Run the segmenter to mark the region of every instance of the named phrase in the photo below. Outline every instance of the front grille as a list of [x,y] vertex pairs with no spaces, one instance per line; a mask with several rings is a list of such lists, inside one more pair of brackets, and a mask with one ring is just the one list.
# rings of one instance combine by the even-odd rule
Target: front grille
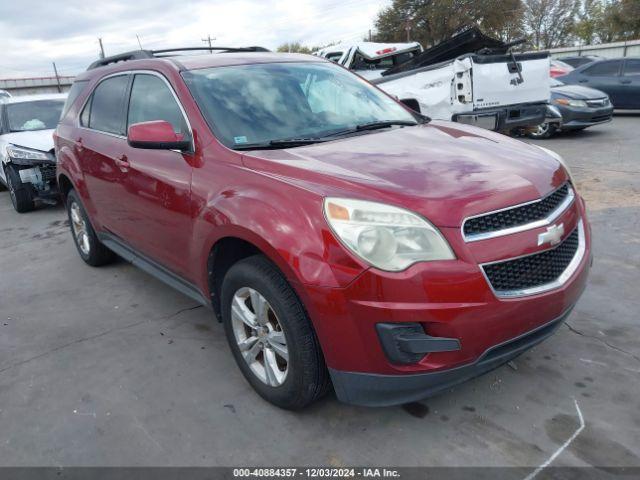
[[40,165],[39,169],[41,173],[43,182],[46,182],[55,180],[56,176],[56,166],[54,165]]
[[594,122],[606,121],[611,119],[612,115],[599,115],[601,116],[596,116],[591,119]]
[[557,209],[569,194],[569,184],[565,184],[545,197],[537,201],[523,205],[493,213],[472,218],[465,221],[463,230],[465,237],[502,230],[523,225],[544,219],[552,212]]
[[609,100],[608,98],[604,98],[602,99],[592,100],[588,100],[586,101],[587,105],[591,106],[592,107],[601,107],[608,106],[609,104]]
[[580,241],[577,227],[564,241],[555,248],[539,253],[511,260],[481,266],[495,292],[504,292],[524,290],[541,286],[554,282],[568,267],[577,252]]

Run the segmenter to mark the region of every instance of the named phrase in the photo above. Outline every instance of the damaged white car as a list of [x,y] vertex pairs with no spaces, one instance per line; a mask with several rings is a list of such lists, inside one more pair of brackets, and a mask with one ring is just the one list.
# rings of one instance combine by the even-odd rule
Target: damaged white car
[[313,54],[335,62],[357,73],[368,81],[381,77],[383,72],[400,65],[414,58],[423,51],[421,44],[417,42],[401,43],[390,43],[359,42],[352,44],[338,44],[319,50]]
[[37,200],[43,203],[55,204],[58,197],[58,191],[56,183],[56,160],[52,135],[61,116],[66,98],[66,94],[46,94],[4,98],[0,100],[0,183],[7,187],[15,210],[21,214],[34,209]]
[[314,54],[334,61],[354,71],[415,110],[432,118],[469,124],[506,133],[526,133],[535,129],[539,123],[560,121],[560,114],[548,105],[550,95],[549,52],[512,53],[511,48],[523,41],[517,41],[509,44],[485,35],[474,26],[424,51],[417,43],[389,44],[360,42],[352,45],[339,44],[319,51]]

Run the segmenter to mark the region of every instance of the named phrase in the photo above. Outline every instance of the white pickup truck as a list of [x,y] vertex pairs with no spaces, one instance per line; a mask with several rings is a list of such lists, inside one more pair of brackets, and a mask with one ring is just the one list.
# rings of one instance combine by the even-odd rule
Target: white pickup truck
[[558,121],[559,113],[547,106],[550,96],[550,60],[547,52],[520,54],[509,53],[510,45],[486,36],[475,28],[471,28],[423,52],[419,43],[390,44],[362,42],[351,45],[340,44],[320,50],[314,54],[334,61],[352,70],[422,113],[434,119],[450,120],[505,132],[531,129],[546,121]]

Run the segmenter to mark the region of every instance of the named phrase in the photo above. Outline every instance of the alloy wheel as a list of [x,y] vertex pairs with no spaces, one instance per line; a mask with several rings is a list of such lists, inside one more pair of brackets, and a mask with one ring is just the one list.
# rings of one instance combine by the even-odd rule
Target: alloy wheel
[[10,175],[9,175],[8,171],[5,171],[6,178],[7,180],[7,184],[11,199],[14,206],[17,204],[17,199],[15,191],[15,186],[14,188],[13,182]]
[[285,335],[275,312],[264,296],[252,288],[242,287],[234,295],[231,306],[231,318],[234,336],[243,358],[255,376],[268,386],[277,387],[285,382],[289,367],[289,355]]
[[74,201],[70,206],[71,226],[78,246],[83,255],[88,256],[90,253],[90,242],[86,224],[78,203]]
[[535,136],[539,137],[543,136],[547,134],[550,126],[549,123],[542,123],[536,127],[536,129],[534,133]]

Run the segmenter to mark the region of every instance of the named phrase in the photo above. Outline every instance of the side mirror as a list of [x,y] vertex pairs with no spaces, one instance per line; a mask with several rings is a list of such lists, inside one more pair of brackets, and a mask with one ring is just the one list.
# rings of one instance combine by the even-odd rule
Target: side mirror
[[190,149],[191,142],[182,138],[174,132],[172,125],[168,121],[158,120],[129,125],[127,139],[129,145],[134,148],[146,149],[177,150],[185,151]]
[[400,99],[399,101],[414,111],[418,113],[421,113],[421,111],[419,103],[417,99],[411,98],[408,98],[404,99]]

